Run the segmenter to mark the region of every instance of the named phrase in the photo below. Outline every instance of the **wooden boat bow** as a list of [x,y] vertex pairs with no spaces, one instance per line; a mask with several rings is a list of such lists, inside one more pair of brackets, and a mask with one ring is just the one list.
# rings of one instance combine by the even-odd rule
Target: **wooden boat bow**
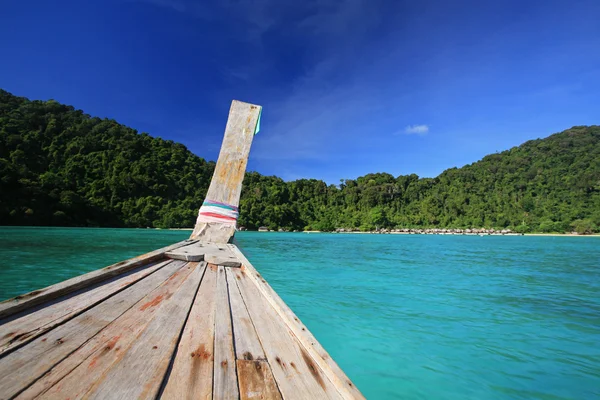
[[234,234],[243,178],[253,137],[260,119],[261,106],[233,101],[220,154],[211,183],[190,239],[0,303],[0,399],[66,398],[265,399],[358,399],[364,397],[308,330],[236,246],[230,243]]

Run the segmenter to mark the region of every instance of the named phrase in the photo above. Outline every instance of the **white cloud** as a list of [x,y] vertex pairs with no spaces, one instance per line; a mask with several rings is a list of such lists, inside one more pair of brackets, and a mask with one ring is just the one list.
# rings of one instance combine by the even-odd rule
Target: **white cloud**
[[427,125],[409,125],[404,129],[403,133],[409,135],[413,134],[420,135],[424,135],[428,133],[429,131],[429,126]]

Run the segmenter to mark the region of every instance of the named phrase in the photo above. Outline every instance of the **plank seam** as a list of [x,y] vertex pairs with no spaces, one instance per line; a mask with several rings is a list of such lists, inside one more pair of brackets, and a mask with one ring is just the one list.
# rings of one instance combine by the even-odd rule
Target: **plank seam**
[[[56,366],[65,360],[82,347],[84,346],[91,340],[102,332],[124,314],[144,299],[143,296],[141,299],[133,304],[116,317],[116,318],[95,334],[86,340],[79,346],[51,366],[42,374],[30,383],[17,392],[9,399],[14,399],[26,390],[37,382],[50,371]],[[88,359],[91,355],[84,359],[72,369],[64,376],[56,382],[49,388],[44,391],[40,396],[47,392],[50,388],[54,386],[63,380],[67,376],[76,368]],[[184,263],[176,270],[170,276],[174,274],[187,264]],[[152,289],[154,290],[163,284],[169,277]],[[179,260],[169,260],[165,265],[165,266],[173,262],[177,262]],[[164,266],[156,270],[157,271],[165,267]]]
[[[262,277],[239,248],[233,244],[227,244],[241,261],[246,268],[246,272],[255,286],[258,290],[284,322],[290,332],[300,346],[305,349],[328,379],[334,386],[342,398],[365,398],[362,394],[321,345],[311,332],[305,326],[301,329],[310,338],[301,338],[301,333],[297,333],[296,328],[289,316],[285,314],[284,306],[287,309],[297,322],[300,322],[296,315],[277,293]],[[330,362],[339,370],[339,375],[314,346],[313,339],[327,355]],[[347,382],[358,393],[353,393],[343,384]],[[255,272],[266,287],[261,286],[259,279],[253,275]],[[277,299],[281,300],[282,305],[277,304]]]
[[[206,262],[201,262],[199,267],[204,269],[202,273],[202,276],[194,293],[194,295],[191,301],[190,306],[178,337],[176,345],[169,362],[169,365],[164,375],[159,389],[155,398],[157,400],[161,398],[164,391],[168,382],[173,366],[176,357],[179,349],[179,345],[188,322],[190,314],[194,304],[199,291],[201,285],[204,279],[208,267]],[[187,265],[188,263],[184,264]]]
[[[213,344],[212,357],[213,355],[212,363],[213,373],[212,371],[211,394],[211,398],[215,399],[214,398],[215,376],[216,374],[214,370],[214,361],[216,357],[216,336],[217,338],[216,332],[217,316],[216,314],[218,298],[218,267],[214,265],[217,275],[215,278],[215,290],[214,299],[215,299],[213,307],[214,307],[213,330]],[[207,263],[207,268],[212,268],[212,264]]]
[[[163,261],[159,261],[150,265],[145,266],[141,266],[138,268],[149,268],[162,262],[164,264],[152,272],[123,287],[118,289],[110,295],[99,300],[88,307],[81,310],[62,322],[47,330],[42,332],[38,335],[33,335],[25,341],[5,351],[0,353],[0,360],[9,354],[15,351],[41,336],[48,333],[61,326],[94,307],[127,289],[133,285],[157,272],[175,260],[165,260]],[[62,317],[58,317],[39,328],[42,328],[51,324],[55,321],[60,319]],[[62,296],[81,294],[77,292],[68,293]],[[135,269],[124,272],[127,273],[135,271]],[[80,293],[84,293],[85,288],[82,288]],[[116,276],[112,278],[117,278],[120,276]],[[98,285],[103,282],[97,282]],[[62,301],[67,299],[63,299]]]
[[[50,286],[27,293],[0,302],[0,318],[5,318],[14,314],[28,310],[50,300],[55,299],[78,290],[109,279],[148,263],[160,261],[165,258],[164,252],[190,244],[195,243],[195,240],[188,239],[163,248],[116,263],[100,269],[94,270],[82,275],[77,276]],[[63,287],[60,286],[70,281],[71,283]],[[78,279],[83,279],[80,283],[74,282]],[[83,286],[77,287],[80,284]]]
[[[160,313],[165,311],[161,309],[166,306],[164,302],[162,305],[158,307],[159,311],[150,318],[145,326],[134,338],[134,339],[128,347],[124,354],[120,357],[118,362],[114,363],[106,372],[100,382],[88,388],[87,392],[82,396],[85,398],[97,398],[99,394],[107,393],[99,389],[104,383],[110,381],[106,378],[114,368],[118,368],[121,364],[123,359],[127,357],[127,353],[129,353],[141,337],[143,336],[155,319],[159,318]],[[183,270],[187,267],[190,271],[185,274],[183,279],[174,290],[172,295],[175,296],[180,292],[192,275],[196,272],[197,268],[201,268],[203,267],[196,262],[184,262],[180,269],[178,271]],[[202,270],[198,285],[195,290],[197,291],[204,274]],[[165,375],[162,376],[161,383],[158,387],[157,395]],[[163,284],[170,280],[169,277]],[[190,264],[197,264],[191,267]],[[176,347],[172,350],[175,351]],[[189,312],[186,315],[186,319]]]
[[229,317],[231,326],[232,340],[233,355],[234,360],[233,361],[236,379],[236,384],[238,388],[238,394],[240,394],[239,380],[237,364],[236,359],[237,359],[236,354],[235,331],[233,322],[233,318],[231,306],[231,302],[229,290],[228,274],[226,272],[225,267],[223,267],[223,272],[225,276],[225,280],[227,291],[227,302],[229,310]]
[[[256,334],[256,336],[263,350],[265,357],[264,361],[268,364],[270,369],[272,370],[272,367],[266,353],[264,345],[254,323],[253,318],[249,318],[253,328]],[[245,297],[243,296],[239,287],[239,282],[235,281],[236,288],[240,294],[240,296],[249,316],[250,312],[247,306]],[[273,380],[282,399],[284,399],[283,393],[282,393],[277,380],[273,376]],[[239,385],[239,375],[238,377],[238,387]],[[234,341],[234,347],[235,345],[235,339]]]

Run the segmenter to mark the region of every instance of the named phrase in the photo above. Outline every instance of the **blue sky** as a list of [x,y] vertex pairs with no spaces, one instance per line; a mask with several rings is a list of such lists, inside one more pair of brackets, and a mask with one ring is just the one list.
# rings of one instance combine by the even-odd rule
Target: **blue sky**
[[308,0],[302,2],[274,0],[200,2],[195,0],[93,0],[79,1],[4,0],[0,12],[0,87],[17,95],[37,99],[56,99],[96,116],[113,118],[140,131],[181,142],[201,157],[216,160],[231,99],[237,99],[263,105],[262,129],[253,144],[249,169],[286,179],[319,178],[331,183],[376,171],[434,177],[447,168],[468,164],[488,154],[577,125],[600,124],[600,1],[458,1]]

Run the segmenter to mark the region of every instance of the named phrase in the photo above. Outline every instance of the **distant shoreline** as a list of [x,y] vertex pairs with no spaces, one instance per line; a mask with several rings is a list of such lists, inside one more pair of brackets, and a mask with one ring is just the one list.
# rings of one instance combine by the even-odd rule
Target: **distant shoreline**
[[524,235],[529,236],[559,236],[580,237],[600,237],[600,234],[577,234],[567,233],[563,234],[555,233],[527,233]]
[[[294,233],[329,233],[352,234],[381,234],[404,235],[429,235],[452,236],[533,236],[564,237],[600,237],[600,234],[587,234],[587,235],[568,233],[560,234],[562,233],[507,233],[501,234],[503,233],[422,233],[400,232],[379,232],[369,231],[365,232],[359,231],[331,232],[324,232],[316,230],[310,230],[306,231],[299,231]],[[182,231],[192,231],[192,228],[168,228],[165,230]],[[277,232],[280,233],[291,233],[293,232]],[[260,231],[249,231],[252,232],[258,232]],[[260,232],[262,233],[270,233],[268,232]]]
[[505,234],[497,233],[482,234],[476,233],[419,233],[397,232],[388,232],[384,233],[374,232],[363,232],[359,231],[353,232],[331,232],[309,231],[304,231],[304,233],[329,233],[352,234],[381,234],[404,235],[428,235],[451,236],[537,236],[560,237],[600,237],[600,234],[592,234],[584,235],[568,233],[563,234],[557,233],[509,233]]

